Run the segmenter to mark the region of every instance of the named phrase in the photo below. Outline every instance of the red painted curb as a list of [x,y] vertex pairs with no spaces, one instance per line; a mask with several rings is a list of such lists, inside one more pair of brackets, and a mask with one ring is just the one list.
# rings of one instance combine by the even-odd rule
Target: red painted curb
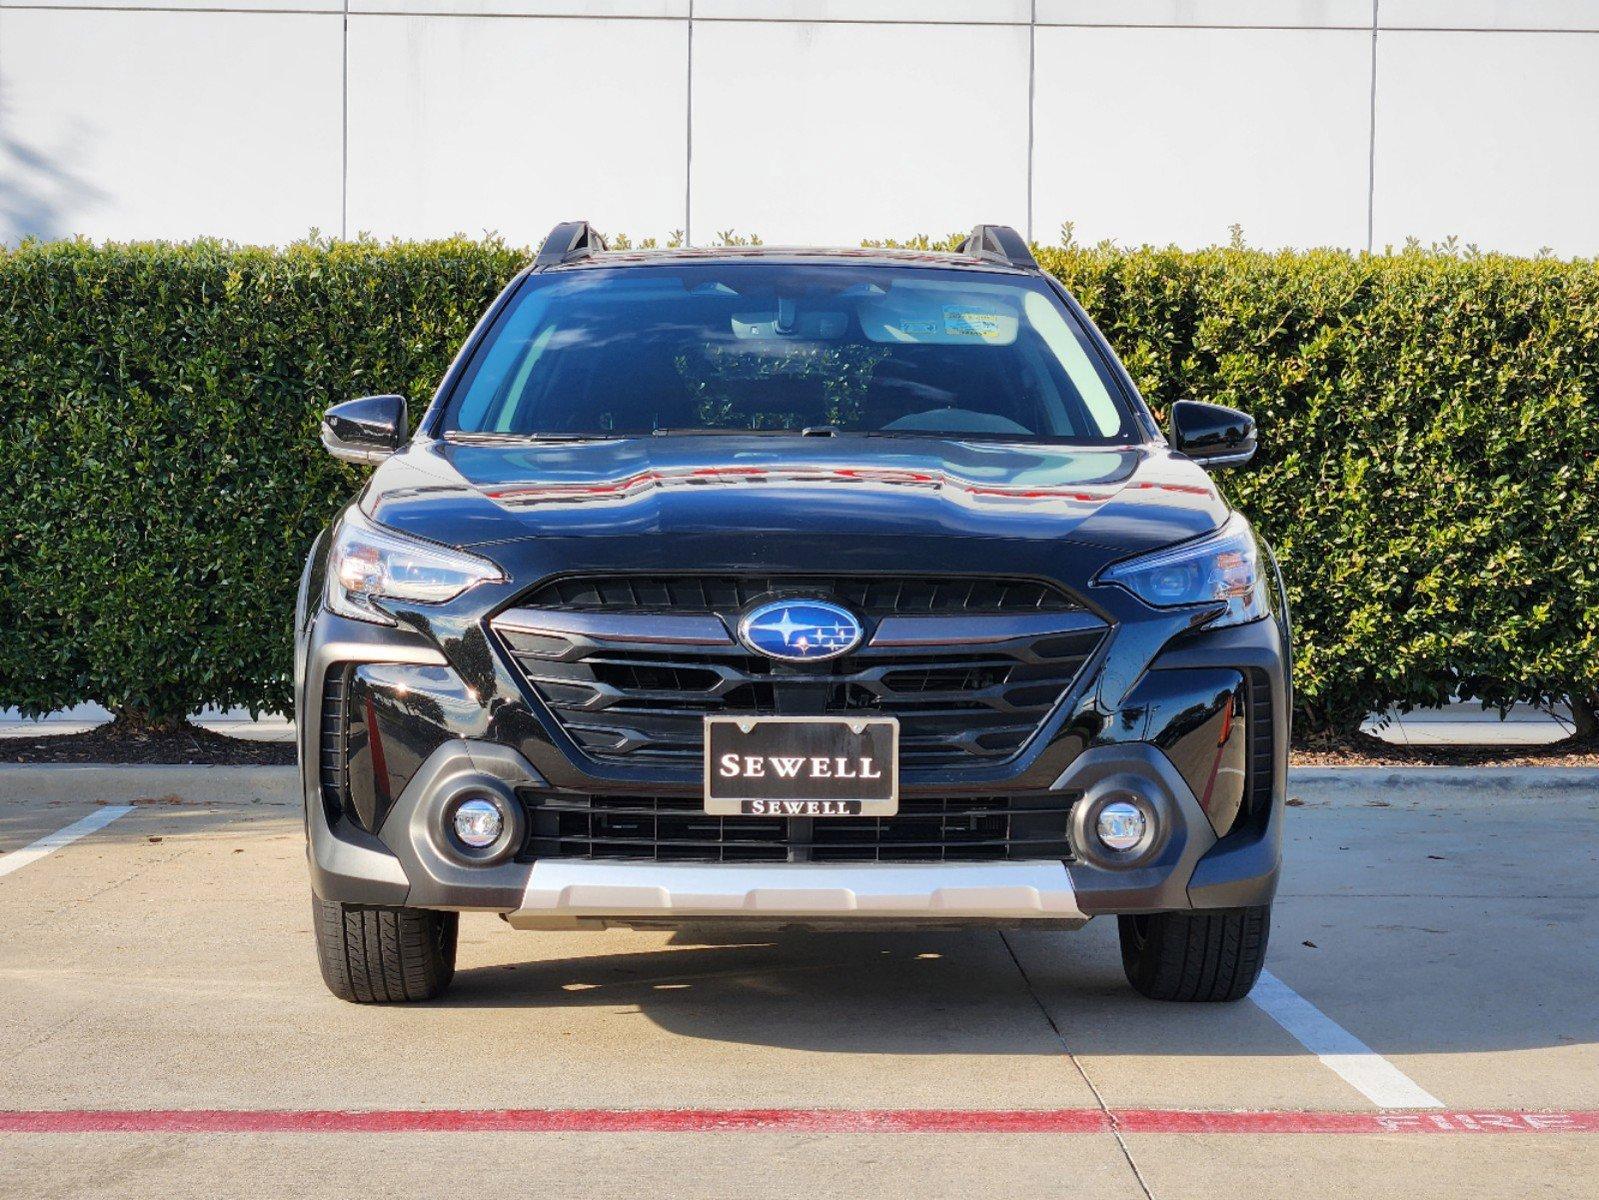
[[1130,1134],[1530,1134],[1599,1132],[1599,1110],[1543,1112],[1511,1111],[1351,1112],[1132,1110],[1081,1109],[1027,1111],[964,1110],[708,1109],[609,1110],[605,1109],[384,1110],[48,1110],[0,1111],[0,1133],[459,1133],[464,1132],[571,1133],[733,1133],[737,1132],[1093,1134],[1117,1129]]
[[1118,1129],[1128,1133],[1223,1133],[1238,1134],[1299,1133],[1326,1134],[1445,1134],[1588,1133],[1599,1132],[1599,1110],[1541,1112],[1511,1110],[1334,1112],[1265,1111],[1245,1112],[1169,1110],[1117,1110],[1112,1112]]

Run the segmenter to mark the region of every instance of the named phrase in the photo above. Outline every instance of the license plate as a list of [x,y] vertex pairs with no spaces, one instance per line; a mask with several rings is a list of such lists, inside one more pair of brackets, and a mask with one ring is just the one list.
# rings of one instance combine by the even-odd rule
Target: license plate
[[777,717],[714,717],[705,717],[705,812],[720,815],[764,815],[794,817],[871,817],[892,815],[898,811],[898,721],[894,718]]

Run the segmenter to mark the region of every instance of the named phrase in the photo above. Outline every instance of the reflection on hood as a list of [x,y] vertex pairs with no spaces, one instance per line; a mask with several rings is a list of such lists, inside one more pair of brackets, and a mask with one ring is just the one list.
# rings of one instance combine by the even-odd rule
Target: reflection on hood
[[817,439],[717,436],[496,445],[420,442],[382,466],[372,516],[383,523],[436,540],[468,544],[526,536],[594,536],[681,532],[796,532],[827,536],[915,534],[975,537],[1106,539],[1122,544],[1166,544],[1219,526],[1227,511],[1207,474],[1188,461],[1158,449],[948,441],[939,438]]

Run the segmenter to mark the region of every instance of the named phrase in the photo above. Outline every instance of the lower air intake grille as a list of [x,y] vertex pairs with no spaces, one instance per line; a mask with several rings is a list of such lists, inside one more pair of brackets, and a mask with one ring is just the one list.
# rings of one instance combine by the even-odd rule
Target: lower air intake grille
[[1243,812],[1252,823],[1263,823],[1271,810],[1275,752],[1273,717],[1270,686],[1265,675],[1261,671],[1251,670],[1246,673],[1249,704],[1245,727],[1248,753],[1245,772],[1246,779]]
[[880,818],[801,819],[707,815],[699,797],[590,796],[525,790],[519,794],[528,814],[529,835],[520,859],[565,858],[707,863],[770,862],[961,862],[1007,860],[1066,860],[1072,857],[1066,827],[1076,794],[1058,793],[968,798],[901,798],[898,815]]
[[349,796],[347,730],[345,703],[347,691],[347,667],[342,663],[329,669],[324,680],[320,718],[319,774],[322,799],[330,823],[336,822],[347,810]]

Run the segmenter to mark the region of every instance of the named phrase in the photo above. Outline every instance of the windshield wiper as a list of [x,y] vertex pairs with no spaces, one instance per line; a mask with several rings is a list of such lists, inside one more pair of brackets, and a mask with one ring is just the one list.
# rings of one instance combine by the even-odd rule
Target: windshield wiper
[[778,429],[764,429],[760,430],[730,427],[667,427],[651,430],[651,436],[661,437],[678,436],[760,436],[785,435],[798,436],[798,431]]
[[500,444],[538,442],[569,442],[599,440],[613,440],[621,435],[605,432],[550,432],[516,433],[492,431],[468,432],[454,431],[446,435],[448,440],[464,444]]
[[841,432],[836,426],[809,426],[798,429],[771,428],[767,429],[751,429],[731,427],[669,427],[652,430],[652,436],[777,436],[800,437],[831,437]]

